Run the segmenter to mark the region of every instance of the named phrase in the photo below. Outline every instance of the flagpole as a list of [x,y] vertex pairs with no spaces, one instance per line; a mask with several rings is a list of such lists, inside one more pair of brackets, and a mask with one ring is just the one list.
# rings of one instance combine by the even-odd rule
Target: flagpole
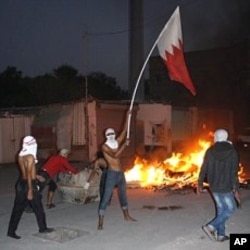
[[151,55],[162,35],[167,27],[167,25],[165,25],[155,42],[152,47],[143,65],[137,80],[133,93],[130,105],[128,119],[127,135],[127,139],[129,139],[130,129],[131,120],[132,110],[137,89],[143,73]]

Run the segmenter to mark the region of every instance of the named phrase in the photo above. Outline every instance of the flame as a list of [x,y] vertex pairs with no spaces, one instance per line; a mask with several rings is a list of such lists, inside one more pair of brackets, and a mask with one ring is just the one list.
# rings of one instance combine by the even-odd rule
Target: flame
[[[156,159],[152,160],[153,159],[148,160],[143,158],[137,157],[135,160],[133,168],[125,172],[125,176],[128,183],[136,183],[142,187],[165,186],[169,186],[173,189],[177,189],[181,188],[185,186],[190,186],[192,187],[196,185],[199,173],[203,160],[206,151],[211,145],[211,141],[199,140],[198,143],[198,147],[185,154],[179,153],[173,153],[171,157],[164,160],[160,161]],[[239,177],[244,177],[243,168],[240,164]]]

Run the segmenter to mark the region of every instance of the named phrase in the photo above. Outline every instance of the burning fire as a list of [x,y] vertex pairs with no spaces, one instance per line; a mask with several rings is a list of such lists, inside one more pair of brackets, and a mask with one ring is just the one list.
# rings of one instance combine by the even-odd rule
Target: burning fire
[[[184,155],[181,153],[173,153],[171,157],[166,159],[162,161],[156,160],[148,160],[138,157],[136,159],[133,168],[125,172],[126,179],[128,183],[135,183],[141,187],[149,187],[158,186],[156,187],[167,186],[173,189],[177,189],[181,188],[185,186],[195,186],[198,178],[199,173],[203,160],[206,150],[211,146],[211,142],[203,140],[198,140],[198,147],[191,152]],[[243,175],[243,168],[244,167],[240,166],[239,176]]]

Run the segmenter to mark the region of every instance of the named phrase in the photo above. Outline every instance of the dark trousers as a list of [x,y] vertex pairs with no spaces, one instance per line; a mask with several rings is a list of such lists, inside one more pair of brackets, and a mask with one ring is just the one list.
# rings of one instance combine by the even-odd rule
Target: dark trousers
[[41,170],[38,171],[38,175],[40,175],[45,178],[45,181],[43,182],[38,182],[38,184],[40,188],[39,192],[40,191],[41,193],[47,184],[48,186],[48,191],[55,192],[56,188],[57,190],[57,185],[53,179],[51,179],[51,178],[47,172],[41,169]]
[[35,181],[34,180],[32,184],[33,190],[33,199],[29,201],[27,198],[27,194],[28,188],[27,180],[23,180],[19,179],[17,182],[16,187],[16,195],[12,212],[10,219],[8,230],[8,234],[12,234],[16,231],[22,215],[26,206],[30,204],[35,214],[37,221],[39,229],[39,231],[44,231],[47,227],[46,222],[46,218],[42,202],[42,197],[38,189]]
[[[48,190],[52,192],[55,192],[56,188],[57,190],[57,185],[53,179],[51,179],[51,178],[47,172],[42,170],[39,170],[38,173],[38,175],[42,176],[42,178],[43,176],[45,180],[46,181],[42,182],[37,181],[38,187],[39,185],[39,191],[41,195],[42,193],[42,192],[47,184],[49,186]],[[30,203],[28,203],[25,209],[26,212],[32,212],[33,210]]]

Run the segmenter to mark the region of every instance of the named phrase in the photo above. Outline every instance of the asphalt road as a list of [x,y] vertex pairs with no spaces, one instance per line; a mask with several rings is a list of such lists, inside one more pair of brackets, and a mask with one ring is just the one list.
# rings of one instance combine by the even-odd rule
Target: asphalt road
[[[97,217],[98,202],[86,204],[87,205],[67,203],[63,202],[57,194],[55,200],[56,207],[52,209],[46,209],[46,214],[48,226],[56,229],[56,235],[52,234],[53,238],[43,238],[36,234],[38,230],[34,214],[23,214],[18,229],[17,233],[22,236],[22,240],[17,240],[7,237],[6,235],[10,214],[14,199],[14,186],[18,173],[15,164],[0,165],[0,249],[7,250],[11,249],[16,250],[58,250],[78,249],[123,250],[131,249],[134,250],[166,250],[170,249],[183,250],[229,250],[229,242],[218,243],[213,242],[207,238],[201,230],[201,226],[208,222],[214,215],[214,206],[210,195],[206,192],[202,193],[199,197],[193,192],[181,193],[172,193],[168,191],[155,191],[144,189],[128,189],[129,208],[131,215],[139,221],[135,222],[124,222],[117,195],[115,194],[105,216],[104,231],[97,230]],[[227,223],[227,233],[235,233],[250,234],[250,229],[249,227],[250,223],[249,211],[250,207],[250,196],[249,189],[241,190],[242,206]],[[250,176],[249,166],[250,158],[249,151],[244,151],[240,154],[242,164],[244,165],[246,177]],[[68,235],[61,237],[64,233],[66,229]]]

